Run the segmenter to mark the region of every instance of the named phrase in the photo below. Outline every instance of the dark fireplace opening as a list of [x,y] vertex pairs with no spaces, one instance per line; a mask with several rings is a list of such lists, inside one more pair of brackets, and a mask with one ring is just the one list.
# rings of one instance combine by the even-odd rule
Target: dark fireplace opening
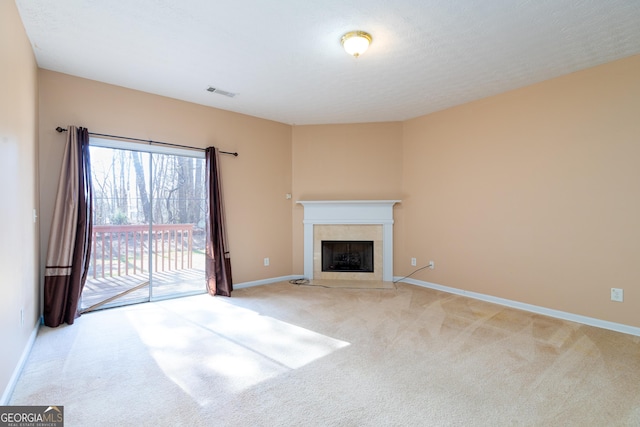
[[374,260],[373,241],[326,241],[322,240],[322,272],[374,272]]

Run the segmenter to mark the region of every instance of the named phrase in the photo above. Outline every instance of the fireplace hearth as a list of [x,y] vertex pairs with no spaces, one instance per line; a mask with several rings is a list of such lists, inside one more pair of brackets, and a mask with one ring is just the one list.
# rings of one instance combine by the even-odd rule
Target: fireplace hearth
[[374,272],[374,241],[344,241],[322,240],[321,246],[322,248],[322,272],[357,272],[370,273]]

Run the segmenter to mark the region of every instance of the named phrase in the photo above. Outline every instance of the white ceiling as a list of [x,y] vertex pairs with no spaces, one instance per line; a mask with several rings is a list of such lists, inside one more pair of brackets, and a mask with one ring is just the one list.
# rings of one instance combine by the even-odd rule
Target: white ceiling
[[[290,124],[312,124],[401,121],[610,61],[640,53],[640,0],[214,0],[15,0],[41,68]],[[341,34],[355,29],[370,32],[374,42],[359,60],[347,55],[340,45]],[[234,99],[205,91],[210,86],[238,94]]]

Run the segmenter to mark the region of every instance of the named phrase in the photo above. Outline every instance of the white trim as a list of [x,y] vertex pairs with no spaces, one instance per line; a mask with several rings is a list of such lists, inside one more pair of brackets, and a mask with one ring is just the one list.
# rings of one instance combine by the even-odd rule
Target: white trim
[[628,325],[603,320],[580,315],[543,307],[483,294],[445,286],[432,283],[409,278],[403,278],[397,277],[393,281],[400,281],[419,286],[488,302],[556,318],[610,330],[636,336],[640,336],[640,328]]
[[106,148],[118,149],[159,154],[176,155],[185,157],[200,158],[205,159],[205,154],[204,149],[192,149],[160,145],[156,144],[110,139],[90,136],[89,145],[92,146]]
[[360,225],[376,225],[387,224],[391,225],[395,222],[392,220],[329,220],[325,219],[320,222],[317,220],[303,220],[303,224],[307,224],[338,225],[353,224]]
[[385,205],[399,203],[402,201],[400,200],[361,200],[305,200],[297,201],[297,203],[305,205],[320,205],[341,204],[339,205],[351,204],[355,205],[362,204],[368,204]]
[[14,370],[12,375],[5,389],[0,402],[0,406],[4,406],[8,405],[18,380],[20,376],[35,342],[40,326],[40,317],[30,335],[26,345],[23,351],[20,359]]
[[258,280],[256,281],[245,282],[237,284],[233,284],[233,288],[234,290],[269,284],[287,281],[300,278],[300,275],[292,275],[288,276],[283,276],[274,278]]

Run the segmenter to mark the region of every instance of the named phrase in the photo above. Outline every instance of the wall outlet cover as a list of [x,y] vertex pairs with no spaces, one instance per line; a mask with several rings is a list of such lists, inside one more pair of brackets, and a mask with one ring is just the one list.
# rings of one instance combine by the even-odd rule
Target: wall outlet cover
[[611,301],[622,302],[623,302],[623,289],[619,288],[611,288]]

